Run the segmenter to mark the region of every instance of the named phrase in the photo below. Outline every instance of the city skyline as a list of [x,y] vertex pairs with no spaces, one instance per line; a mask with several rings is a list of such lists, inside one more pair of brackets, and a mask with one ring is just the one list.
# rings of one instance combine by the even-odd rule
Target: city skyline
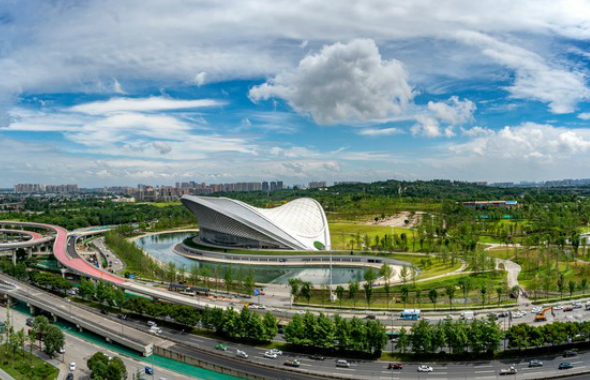
[[444,178],[453,180],[510,182],[584,177],[590,158],[589,52],[588,47],[590,7],[582,2],[512,4],[457,2],[441,7],[430,1],[404,2],[388,5],[366,2],[356,7],[335,4],[282,6],[274,1],[263,7],[253,2],[170,2],[164,11],[156,2],[144,1],[136,7],[116,3],[61,1],[0,4],[0,71],[5,79],[0,85],[0,188],[28,182],[54,183],[56,178],[85,187],[131,185],[142,182],[169,183],[191,179],[209,183],[248,182],[280,177],[287,183],[356,180],[366,182],[395,178],[407,180]]

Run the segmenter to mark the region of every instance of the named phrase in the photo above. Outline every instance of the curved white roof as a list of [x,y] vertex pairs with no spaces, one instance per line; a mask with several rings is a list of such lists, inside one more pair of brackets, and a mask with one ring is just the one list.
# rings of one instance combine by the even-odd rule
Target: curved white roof
[[268,209],[253,207],[243,202],[227,198],[223,198],[183,195],[182,202],[199,218],[198,212],[189,203],[193,203],[211,209],[277,241],[284,245],[296,250],[318,250],[314,243],[320,242],[327,250],[331,249],[329,229],[326,217],[322,207],[318,202],[310,198],[300,198],[277,207]]

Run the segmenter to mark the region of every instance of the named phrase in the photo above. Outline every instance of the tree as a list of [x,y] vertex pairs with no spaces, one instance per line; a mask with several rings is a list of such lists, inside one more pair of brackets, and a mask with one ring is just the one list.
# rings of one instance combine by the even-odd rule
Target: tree
[[393,273],[393,270],[391,266],[386,263],[384,263],[381,267],[379,271],[380,276],[384,278],[384,290],[386,294],[386,298],[387,308],[389,308],[390,294],[390,279]]
[[120,357],[115,357],[109,361],[108,366],[107,377],[108,375],[108,380],[122,380],[127,379],[127,371],[126,367],[124,363]]
[[53,353],[58,351],[64,347],[65,343],[65,337],[62,331],[57,327],[53,325],[49,325],[47,328],[47,333],[46,333],[44,342],[45,344],[45,351],[48,355],[52,355]]
[[450,285],[445,288],[445,292],[447,296],[449,299],[449,301],[451,309],[453,308],[453,300],[455,295],[456,289],[455,285],[453,284],[454,285]]
[[365,297],[367,302],[367,307],[370,308],[370,303],[373,291],[372,283],[370,282],[365,282],[363,285],[365,293]]
[[253,273],[250,270],[250,272],[246,277],[244,281],[244,288],[245,292],[249,295],[251,295],[255,284]]
[[488,291],[487,285],[485,284],[481,286],[480,291],[482,300],[482,304],[485,305],[486,295]]
[[356,307],[356,294],[359,290],[359,285],[358,281],[351,280],[349,283],[349,299],[352,299],[354,307]]
[[85,299],[89,299],[95,295],[96,293],[96,287],[92,281],[85,278],[80,279],[79,288],[79,293],[81,297]]
[[301,279],[297,278],[289,278],[288,283],[289,281],[290,288],[290,292],[292,300],[296,298],[299,293],[300,288],[302,281]]
[[312,293],[312,286],[311,282],[307,281],[303,281],[301,287],[301,296],[305,298],[307,301],[308,305],[309,305]]
[[496,286],[496,292],[498,301],[498,305],[500,305],[502,301],[502,296],[504,292],[504,290],[502,286],[498,286],[497,288]]
[[410,341],[407,331],[403,326],[398,336],[398,340],[396,344],[396,348],[398,349],[400,353],[404,353],[407,348],[408,348]]
[[400,273],[400,277],[401,277],[403,282],[406,283],[410,275],[410,272],[407,266],[404,265],[401,270]]
[[174,283],[176,282],[177,274],[177,267],[175,263],[171,261],[167,263],[166,270],[166,275],[167,279],[170,283]]
[[367,271],[365,272],[364,277],[365,281],[373,285],[374,281],[376,280],[377,276],[375,272],[372,267],[369,267]]
[[428,297],[433,304],[435,309],[436,309],[438,296],[439,296],[438,291],[435,289],[431,289],[428,294]]
[[405,309],[408,300],[409,298],[409,289],[408,287],[404,285],[401,289],[401,293],[400,295]]
[[278,332],[278,325],[276,317],[272,314],[272,313],[268,312],[264,315],[263,321],[264,329],[264,334],[263,339],[266,341],[270,341],[275,338]]
[[565,278],[563,273],[560,273],[557,283],[558,289],[560,293],[561,298],[563,298],[563,294],[565,285]]
[[576,289],[576,287],[577,285],[575,280],[570,280],[568,284],[569,287],[569,291],[570,297],[572,296]]
[[335,290],[335,292],[339,300],[340,304],[341,307],[342,305],[342,301],[344,294],[345,290],[343,286],[342,285],[338,285]]
[[231,266],[227,266],[225,269],[224,274],[224,281],[227,292],[229,293],[233,285],[234,278],[232,268]]
[[473,282],[471,278],[469,277],[464,277],[459,281],[459,285],[462,291],[464,299],[464,304],[467,304],[468,296],[473,287]]
[[114,292],[113,299],[119,309],[121,310],[126,299],[126,295],[124,290],[121,288],[117,288]]

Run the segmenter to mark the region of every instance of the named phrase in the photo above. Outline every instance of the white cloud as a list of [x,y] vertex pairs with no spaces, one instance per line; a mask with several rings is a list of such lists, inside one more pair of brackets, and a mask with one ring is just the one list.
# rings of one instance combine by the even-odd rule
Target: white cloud
[[117,93],[118,94],[126,94],[126,93],[123,88],[119,81],[117,79],[113,79],[113,92]]
[[205,84],[206,76],[206,72],[199,72],[195,77],[195,84],[199,87]]
[[151,144],[155,150],[156,149],[162,155],[170,153],[172,149],[170,145],[168,143],[161,141],[156,141],[152,143]]
[[400,134],[404,133],[401,129],[393,127],[389,127],[391,128],[383,128],[379,129],[373,128],[363,129],[358,132],[359,135],[372,136],[380,136],[396,134]]
[[466,143],[451,146],[451,152],[459,154],[474,154],[483,157],[487,160],[502,159],[512,160],[516,166],[519,160],[535,160],[550,161],[572,157],[576,155],[590,152],[590,129],[571,129],[543,124],[529,123],[524,123],[515,127],[507,126],[498,131],[493,132],[489,130],[484,134]]
[[210,107],[223,105],[225,103],[211,99],[183,100],[161,97],[150,97],[148,98],[112,98],[108,100],[85,103],[71,107],[70,111],[94,115],[97,115],[120,112],[153,112]]
[[570,113],[574,111],[578,103],[590,97],[590,91],[587,86],[584,74],[575,70],[555,64],[551,65],[540,55],[517,45],[507,43],[478,32],[468,31],[457,32],[458,38],[468,44],[479,47],[484,55],[509,68],[515,70],[515,80],[513,84],[505,89],[515,98],[536,100],[547,103],[551,112],[559,114],[564,113]]
[[468,99],[461,100],[456,96],[452,96],[446,101],[437,102],[429,101],[427,107],[428,112],[420,113],[415,116],[416,123],[409,129],[413,136],[421,136],[433,138],[436,137],[445,137],[450,138],[456,135],[454,131],[456,125],[468,123],[474,121],[473,113],[476,109],[475,103]]
[[283,72],[267,82],[250,90],[249,96],[254,101],[264,100],[274,97],[285,99],[297,112],[310,115],[318,124],[331,124],[371,120],[401,113],[413,97],[412,90],[407,81],[407,75],[401,63],[395,60],[383,60],[374,41],[367,39],[356,39],[346,44],[338,43],[323,47],[319,53],[306,56],[294,70]]
[[486,136],[494,133],[495,132],[491,130],[483,127],[478,126],[474,126],[474,127],[466,129],[462,128],[461,129],[462,134],[466,136],[473,137],[482,136]]
[[452,125],[458,125],[473,121],[473,113],[476,109],[475,103],[468,99],[460,100],[457,96],[453,96],[445,102],[437,102],[429,101],[427,106],[430,111],[432,111],[435,117]]
[[590,113],[580,113],[579,115],[578,113],[578,118],[582,119],[583,120],[590,120]]

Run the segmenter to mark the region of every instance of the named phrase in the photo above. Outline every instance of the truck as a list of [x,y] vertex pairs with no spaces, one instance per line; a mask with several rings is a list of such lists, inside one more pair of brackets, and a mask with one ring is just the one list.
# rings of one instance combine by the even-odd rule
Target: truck
[[500,375],[507,375],[516,374],[517,372],[517,370],[513,365],[508,368],[500,370]]
[[468,321],[470,321],[474,319],[474,312],[472,311],[465,311],[461,313],[461,319]]

